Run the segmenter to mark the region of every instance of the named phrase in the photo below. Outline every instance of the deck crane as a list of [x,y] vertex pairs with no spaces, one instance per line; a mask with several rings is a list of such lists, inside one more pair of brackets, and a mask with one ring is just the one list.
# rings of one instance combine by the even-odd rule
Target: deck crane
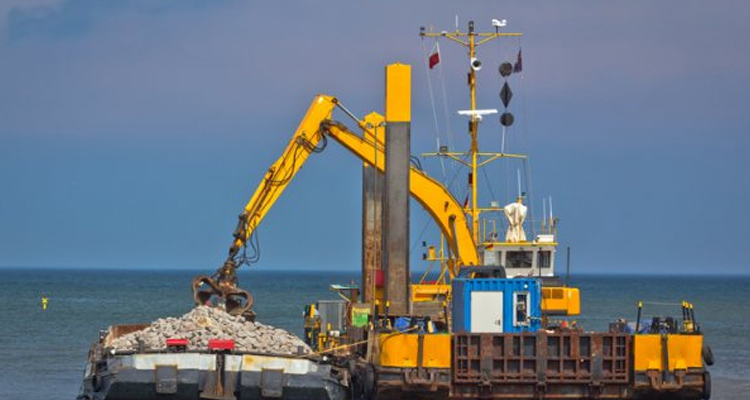
[[[303,165],[311,153],[321,152],[330,137],[368,165],[376,168],[382,173],[385,169],[384,145],[385,141],[383,130],[374,131],[384,124],[384,117],[374,112],[362,119],[357,119],[334,97],[322,94],[316,96],[283,153],[269,169],[240,216],[225,263],[211,276],[198,276],[193,281],[194,300],[199,304],[205,304],[213,299],[224,303],[228,312],[239,315],[250,311],[253,302],[250,293],[237,287],[236,271],[246,260],[243,251],[251,239],[257,227]],[[477,265],[480,258],[462,206],[444,186],[412,165],[410,172],[410,194],[432,217],[447,240],[449,250],[452,255],[449,271],[452,278],[462,266]],[[364,133],[361,137],[340,122],[331,119],[336,107],[353,118]]]

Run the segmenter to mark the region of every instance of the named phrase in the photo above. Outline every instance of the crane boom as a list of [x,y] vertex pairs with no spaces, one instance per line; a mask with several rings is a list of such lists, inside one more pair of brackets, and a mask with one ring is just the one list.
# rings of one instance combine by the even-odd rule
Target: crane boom
[[272,206],[304,164],[309,155],[313,152],[320,151],[317,147],[323,138],[319,131],[320,123],[325,120],[330,119],[336,103],[334,97],[318,95],[309,108],[280,158],[268,169],[262,181],[245,207],[239,218],[240,220],[234,233],[234,240],[229,252],[229,259],[234,258],[245,243],[251,236]]
[[[380,137],[373,139],[358,135],[339,122],[331,121],[332,113],[338,102],[336,98],[325,95],[318,95],[312,103],[281,157],[270,167],[259,186],[245,207],[234,235],[235,239],[230,250],[230,257],[234,257],[249,238],[270,209],[306,161],[310,153],[320,151],[319,145],[328,135],[368,165],[376,167],[381,172],[385,170],[384,138]],[[462,207],[444,186],[413,166],[410,172],[410,193],[425,209],[435,221],[448,240],[450,248],[461,265],[476,265],[478,261],[478,254]],[[359,128],[367,130],[372,121],[358,121]]]
[[[335,96],[317,95],[281,156],[269,169],[240,216],[226,263],[211,278],[199,277],[194,281],[194,295],[197,300],[205,301],[210,293],[222,296],[216,288],[226,288],[225,292],[237,292],[235,271],[238,266],[238,254],[251,238],[257,227],[303,165],[311,153],[323,151],[329,136],[368,165],[375,167],[381,172],[385,172],[385,138],[375,136],[371,131],[373,124],[382,124],[385,118],[373,112],[364,120],[358,120],[357,125],[368,133],[361,136],[348,129],[344,124],[332,120],[333,110],[338,106],[351,116],[349,112],[339,104]],[[479,259],[476,246],[463,208],[445,187],[412,165],[410,172],[410,193],[425,209],[437,224],[447,240],[454,262],[449,268],[451,276],[455,276],[462,265],[477,265]],[[199,295],[199,286],[205,283],[209,293]],[[248,311],[249,307],[238,306],[238,310]]]

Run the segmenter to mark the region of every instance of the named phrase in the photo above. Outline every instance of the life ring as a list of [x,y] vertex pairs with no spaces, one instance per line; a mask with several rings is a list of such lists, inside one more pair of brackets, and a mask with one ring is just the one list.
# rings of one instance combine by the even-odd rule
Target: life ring
[[713,365],[715,361],[714,356],[710,347],[710,346],[704,344],[702,348],[702,357],[706,364],[706,365],[711,366]]

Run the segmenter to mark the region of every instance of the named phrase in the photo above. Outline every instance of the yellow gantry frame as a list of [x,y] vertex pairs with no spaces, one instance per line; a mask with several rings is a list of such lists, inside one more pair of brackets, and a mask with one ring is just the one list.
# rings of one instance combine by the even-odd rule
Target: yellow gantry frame
[[[383,172],[385,168],[384,134],[375,135],[373,128],[384,123],[384,119],[380,114],[372,113],[364,120],[358,121],[359,127],[367,132],[362,137],[351,131],[342,124],[331,120],[333,110],[338,104],[337,98],[325,95],[317,95],[281,157],[270,167],[261,183],[244,209],[243,217],[245,222],[244,228],[233,244],[232,248],[241,248],[294,177],[314,150],[325,136],[332,138],[367,164]],[[461,205],[444,186],[413,166],[410,172],[410,193],[425,209],[435,221],[447,239],[449,249],[453,252],[457,261],[449,270],[453,278],[461,265],[477,265],[479,259],[476,246]]]

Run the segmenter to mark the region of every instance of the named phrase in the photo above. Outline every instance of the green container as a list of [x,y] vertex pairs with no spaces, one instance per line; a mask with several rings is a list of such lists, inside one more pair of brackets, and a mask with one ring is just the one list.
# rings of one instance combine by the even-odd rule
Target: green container
[[354,306],[352,309],[352,326],[359,328],[366,327],[368,324],[370,311],[369,307],[360,307]]

